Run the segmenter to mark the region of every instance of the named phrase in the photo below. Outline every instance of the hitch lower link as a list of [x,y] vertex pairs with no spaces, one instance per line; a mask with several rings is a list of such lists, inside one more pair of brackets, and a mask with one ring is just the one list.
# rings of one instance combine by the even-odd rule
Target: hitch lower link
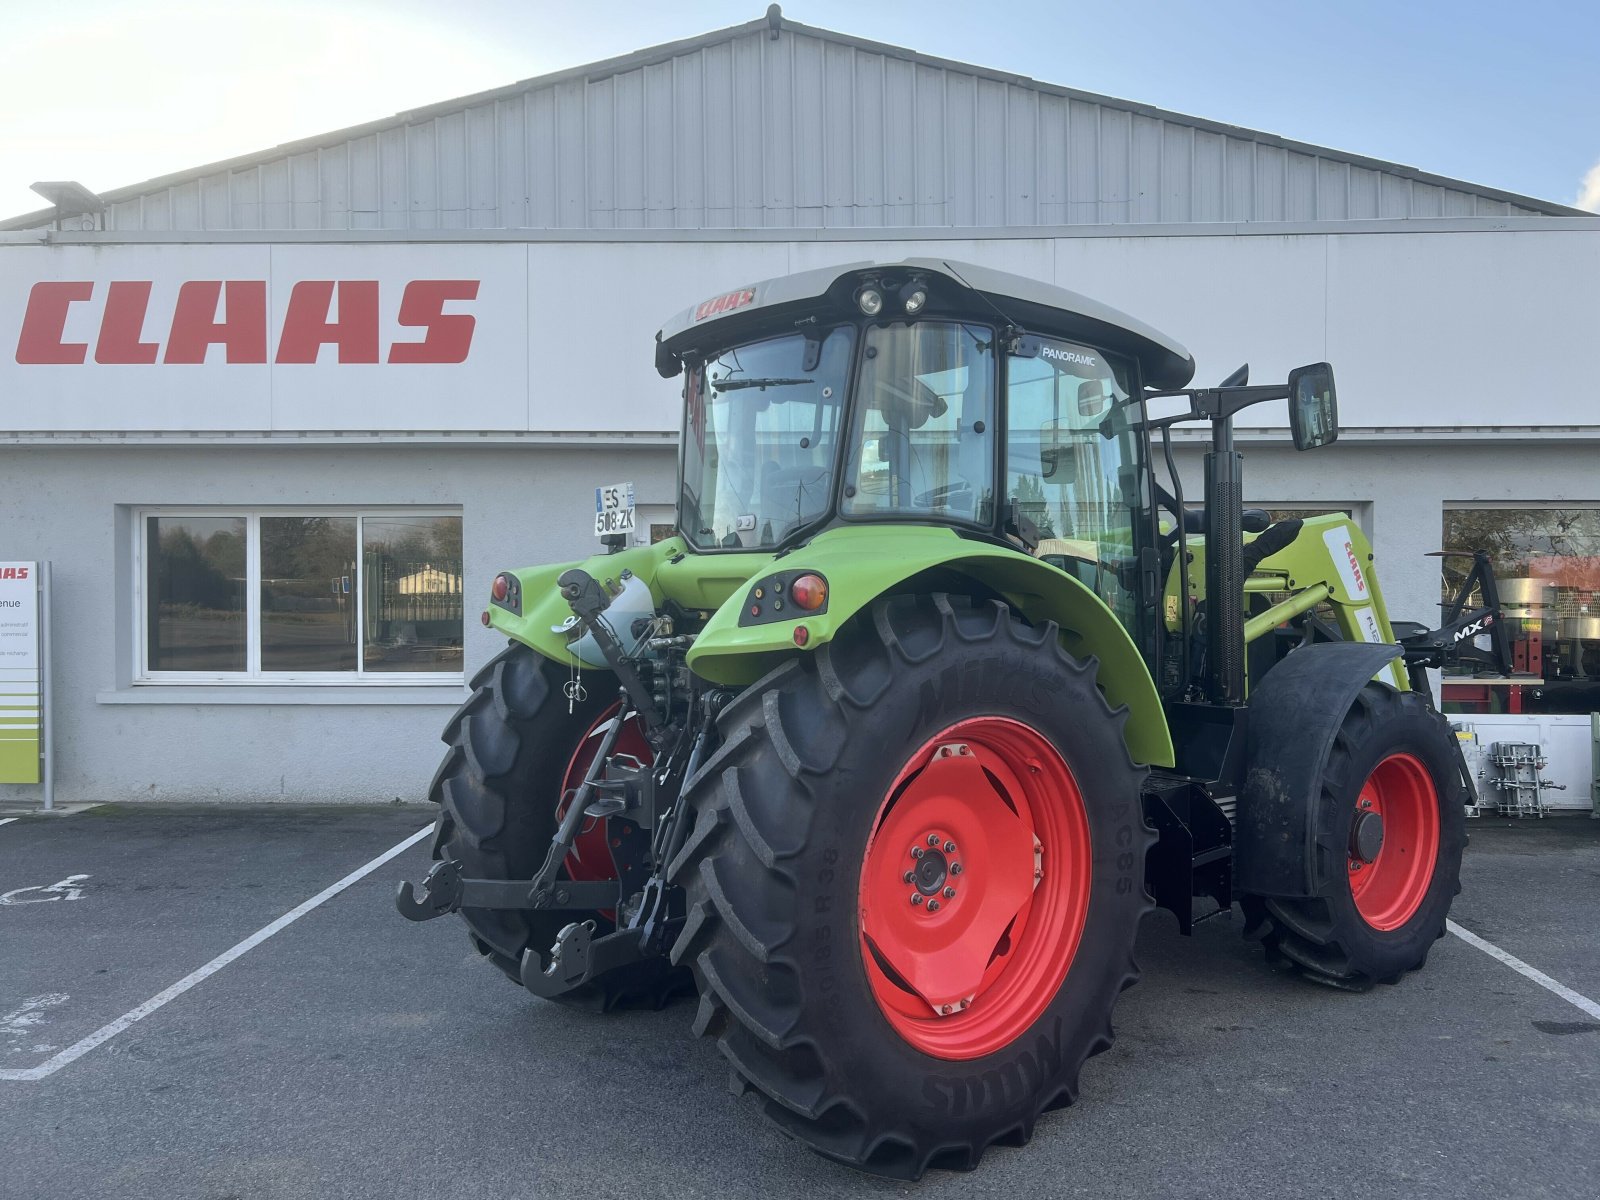
[[[459,860],[444,860],[434,864],[423,882],[420,897],[409,880],[399,883],[395,903],[401,916],[420,923],[466,908],[560,911],[613,911],[621,904],[619,882],[579,882],[562,880],[543,888],[534,880],[492,880],[464,878]],[[570,991],[592,976],[643,958],[639,931],[624,929],[596,938],[594,920],[570,922],[559,931],[549,952],[550,962],[545,967],[537,950],[530,946],[524,951],[520,964],[521,983],[531,992],[549,999]]]
[[586,882],[560,881],[543,887],[535,880],[496,880],[463,878],[461,862],[454,860],[443,860],[434,864],[424,879],[419,897],[409,879],[398,884],[395,903],[400,915],[411,921],[424,922],[465,908],[588,911],[614,909],[620,902],[620,888],[616,881]]

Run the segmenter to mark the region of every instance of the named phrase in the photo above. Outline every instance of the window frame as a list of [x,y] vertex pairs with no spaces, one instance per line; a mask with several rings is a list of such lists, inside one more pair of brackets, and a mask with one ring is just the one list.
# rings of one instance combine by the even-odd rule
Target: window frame
[[[186,505],[137,507],[133,511],[132,583],[133,685],[314,686],[361,687],[426,684],[448,685],[465,683],[465,601],[462,616],[463,667],[459,672],[367,671],[365,664],[365,634],[364,523],[367,518],[453,518],[463,521],[463,558],[464,554],[464,514],[460,507],[312,505],[255,507]],[[246,632],[245,671],[217,672],[154,670],[149,668],[148,587],[148,523],[150,518],[243,518],[246,524],[245,612]],[[352,671],[289,672],[261,670],[261,518],[331,516],[356,520],[356,562],[353,598],[357,619],[356,668]]]

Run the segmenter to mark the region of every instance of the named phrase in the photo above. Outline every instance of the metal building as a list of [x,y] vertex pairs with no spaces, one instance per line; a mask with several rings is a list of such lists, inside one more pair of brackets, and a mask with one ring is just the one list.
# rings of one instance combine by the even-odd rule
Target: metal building
[[[1248,359],[1263,378],[1304,360],[1336,363],[1347,431],[1335,453],[1297,460],[1280,428],[1245,430],[1247,495],[1269,507],[1350,509],[1376,541],[1396,614],[1427,619],[1439,595],[1438,563],[1422,556],[1453,537],[1495,538],[1504,575],[1532,580],[1529,622],[1553,629],[1527,687],[1460,696],[1475,723],[1547,745],[1572,803],[1587,802],[1587,716],[1600,702],[1600,641],[1562,635],[1600,621],[1600,414],[1581,367],[1600,307],[1600,219],[1580,211],[1399,166],[769,18],[104,193],[101,213],[64,206],[0,222],[0,380],[6,559],[52,559],[57,576],[58,770],[63,796],[346,799],[420,795],[432,770],[436,733],[492,644],[476,625],[477,587],[501,566],[587,554],[593,486],[631,478],[649,523],[670,523],[678,401],[651,369],[650,339],[667,314],[734,285],[815,265],[928,253],[986,262],[1085,291],[1172,332],[1195,350],[1205,382]],[[532,502],[545,514],[535,529],[519,522]]]

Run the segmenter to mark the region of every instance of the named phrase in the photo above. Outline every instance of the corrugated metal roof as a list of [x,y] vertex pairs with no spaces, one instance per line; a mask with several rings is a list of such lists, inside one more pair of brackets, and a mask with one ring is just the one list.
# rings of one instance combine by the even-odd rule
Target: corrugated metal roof
[[[779,34],[764,19],[105,193],[107,230],[778,228],[785,227],[1021,227],[1083,224],[1319,221],[1470,216],[1582,215],[1579,210],[1267,134],[945,60],[784,20]],[[33,228],[52,221],[49,209],[0,222],[0,229]]]

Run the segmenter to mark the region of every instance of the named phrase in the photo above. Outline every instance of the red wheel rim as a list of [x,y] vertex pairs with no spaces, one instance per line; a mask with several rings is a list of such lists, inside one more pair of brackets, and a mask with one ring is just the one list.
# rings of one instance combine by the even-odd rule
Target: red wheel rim
[[[1380,761],[1361,788],[1352,822],[1348,867],[1351,893],[1359,914],[1368,925],[1383,932],[1399,928],[1414,916],[1431,886],[1439,851],[1440,817],[1436,788],[1427,767],[1412,754],[1396,753]],[[1373,815],[1381,822],[1381,845],[1369,859],[1358,845],[1361,822],[1371,822]]]
[[880,808],[864,856],[859,889],[859,924],[863,958],[874,998],[895,1032],[913,1047],[934,1057],[957,1060],[990,1055],[1024,1035],[1054,998],[1070,968],[1087,920],[1092,868],[1087,812],[1077,782],[1058,750],[1037,731],[1008,718],[982,717],[955,723],[922,745],[900,771]]
[[[563,861],[568,877],[575,881],[603,881],[617,878],[607,818],[588,819],[575,838],[572,849]],[[557,820],[565,813],[570,797],[582,783],[602,743],[605,731],[620,709],[620,700],[601,714],[580,739],[562,778]],[[630,755],[646,766],[653,762],[652,750],[634,714],[619,733],[612,751],[613,755]]]

